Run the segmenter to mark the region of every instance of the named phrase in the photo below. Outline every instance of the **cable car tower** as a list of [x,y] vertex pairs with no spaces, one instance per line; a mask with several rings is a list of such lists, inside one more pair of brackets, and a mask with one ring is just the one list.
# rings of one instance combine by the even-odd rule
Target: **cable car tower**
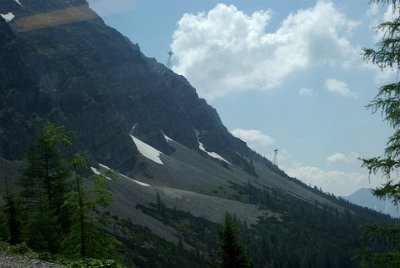
[[172,63],[171,59],[174,54],[172,51],[169,51],[168,54],[168,56],[169,54],[168,59],[166,63],[166,67],[170,69],[172,64]]
[[278,149],[275,149],[274,152],[273,164],[277,166],[277,159]]

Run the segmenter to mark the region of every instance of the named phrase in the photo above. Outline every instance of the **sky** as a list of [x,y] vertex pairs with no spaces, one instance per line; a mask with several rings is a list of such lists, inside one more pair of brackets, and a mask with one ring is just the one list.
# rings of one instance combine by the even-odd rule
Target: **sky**
[[380,114],[373,114],[364,107],[372,100],[380,86],[397,79],[397,72],[392,70],[382,70],[363,60],[363,48],[372,47],[381,39],[382,33],[376,32],[373,26],[392,17],[391,7],[370,4],[365,0],[296,0],[255,0],[247,1],[179,0],[89,0],[90,6],[110,25],[139,45],[144,54],[166,65],[170,49],[173,53],[171,70],[185,76],[196,89],[198,94],[217,110],[223,123],[233,135],[242,139],[254,150],[272,160],[274,149],[278,149],[277,165],[290,175],[310,185],[336,195],[348,195],[360,188],[380,186],[386,179],[369,175],[359,159],[382,155],[386,142],[392,131],[382,120]]

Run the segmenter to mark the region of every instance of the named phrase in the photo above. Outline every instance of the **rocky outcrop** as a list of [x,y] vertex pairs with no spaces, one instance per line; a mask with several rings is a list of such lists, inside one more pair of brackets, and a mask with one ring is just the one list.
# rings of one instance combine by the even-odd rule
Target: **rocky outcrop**
[[6,255],[0,254],[0,268],[66,268],[67,266],[51,263],[35,259],[30,259],[26,257],[18,256]]

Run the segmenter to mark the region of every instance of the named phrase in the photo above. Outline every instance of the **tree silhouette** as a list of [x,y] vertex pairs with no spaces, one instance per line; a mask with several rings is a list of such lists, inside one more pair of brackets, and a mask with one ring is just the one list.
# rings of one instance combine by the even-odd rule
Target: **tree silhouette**
[[224,222],[222,227],[219,233],[220,244],[219,248],[217,252],[217,260],[210,262],[210,267],[236,268],[249,268],[254,266],[251,260],[248,256],[245,248],[241,242],[239,238],[237,229],[235,225],[233,217],[229,213],[225,213]]

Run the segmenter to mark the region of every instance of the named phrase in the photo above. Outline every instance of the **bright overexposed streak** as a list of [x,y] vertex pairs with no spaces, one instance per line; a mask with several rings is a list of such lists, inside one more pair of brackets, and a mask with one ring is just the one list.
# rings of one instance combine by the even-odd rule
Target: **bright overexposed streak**
[[91,10],[87,5],[81,5],[62,9],[40,13],[34,15],[18,18],[15,21],[15,26],[17,31],[22,32],[30,31],[45,28],[52,27],[64,24],[91,19],[98,17],[96,13]]

